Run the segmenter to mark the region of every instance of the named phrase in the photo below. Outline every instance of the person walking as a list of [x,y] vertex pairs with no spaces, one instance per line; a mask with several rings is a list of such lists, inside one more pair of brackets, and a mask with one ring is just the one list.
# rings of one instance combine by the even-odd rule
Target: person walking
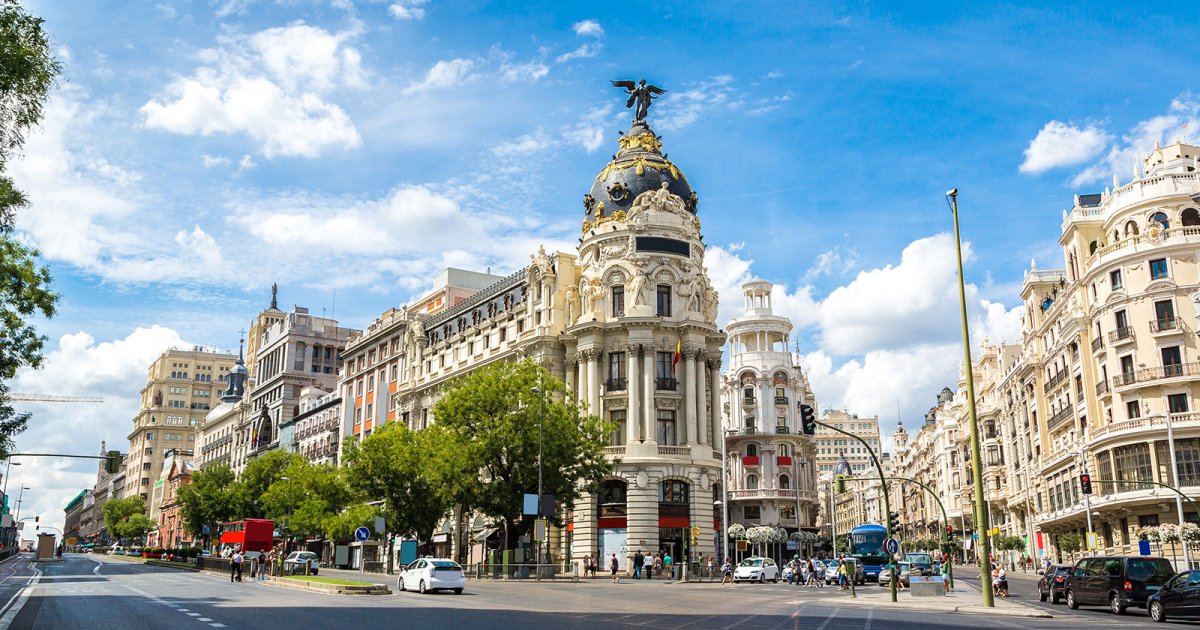
[[949,569],[950,565],[949,562],[944,562],[941,566],[940,572],[943,578],[944,588],[944,592],[948,595],[951,591],[949,575]]
[[670,580],[675,579],[674,572],[673,559],[669,552],[666,552],[663,559],[664,565],[664,571],[667,575],[667,579]]
[[242,567],[243,557],[239,550],[235,550],[230,558],[231,578],[231,582],[242,582]]
[[733,577],[733,569],[730,562],[727,558],[721,566],[722,578],[722,588],[728,583],[731,588],[734,586]]
[[843,558],[839,558],[838,561],[837,574],[840,587],[839,590],[847,590],[849,581],[847,564]]
[[661,577],[663,573],[663,559],[661,554],[656,554],[654,560],[654,573],[659,577]]
[[619,583],[619,579],[618,575],[619,565],[616,553],[613,553],[611,557],[610,563],[611,579],[611,583]]
[[584,562],[583,573],[585,578],[587,577],[591,569],[591,555],[585,555]]
[[653,578],[654,562],[653,554],[646,554],[642,560],[642,565],[643,573],[646,579],[650,580]]
[[640,550],[635,552],[633,559],[633,579],[637,580],[640,579],[643,561],[643,557]]

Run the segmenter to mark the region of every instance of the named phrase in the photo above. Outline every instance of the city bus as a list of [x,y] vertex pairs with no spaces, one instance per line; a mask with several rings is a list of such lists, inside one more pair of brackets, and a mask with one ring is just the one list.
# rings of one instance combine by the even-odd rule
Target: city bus
[[236,545],[244,553],[248,551],[267,552],[273,545],[274,524],[272,520],[260,519],[245,519],[241,521],[222,523],[220,527],[220,536],[219,540],[222,546]]
[[884,548],[884,543],[887,537],[887,531],[884,526],[873,524],[863,524],[852,529],[849,536],[850,542],[849,555],[858,559],[863,566],[865,579],[869,582],[877,581],[888,562],[888,555]]

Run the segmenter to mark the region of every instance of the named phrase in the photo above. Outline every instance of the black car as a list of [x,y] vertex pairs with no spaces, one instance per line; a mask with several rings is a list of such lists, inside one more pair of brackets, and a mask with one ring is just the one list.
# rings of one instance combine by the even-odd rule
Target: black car
[[1114,614],[1121,615],[1130,606],[1145,608],[1149,597],[1160,589],[1175,574],[1169,561],[1158,557],[1118,556],[1101,556],[1079,560],[1066,580],[1065,595],[1068,607],[1075,609],[1082,605],[1107,605]]
[[1038,587],[1040,600],[1044,602],[1048,600],[1053,604],[1058,604],[1064,594],[1067,577],[1073,569],[1073,565],[1056,565],[1048,568],[1044,571],[1038,583]]
[[1169,580],[1159,591],[1152,594],[1148,600],[1149,615],[1154,621],[1163,622],[1169,617],[1173,619],[1200,619],[1200,571],[1194,570],[1179,573]]

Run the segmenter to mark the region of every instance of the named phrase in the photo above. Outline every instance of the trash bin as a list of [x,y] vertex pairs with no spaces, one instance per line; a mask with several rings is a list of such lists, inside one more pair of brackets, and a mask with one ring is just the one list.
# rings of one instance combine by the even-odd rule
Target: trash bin
[[945,597],[944,579],[941,575],[931,576],[915,576],[910,576],[910,591],[913,597]]

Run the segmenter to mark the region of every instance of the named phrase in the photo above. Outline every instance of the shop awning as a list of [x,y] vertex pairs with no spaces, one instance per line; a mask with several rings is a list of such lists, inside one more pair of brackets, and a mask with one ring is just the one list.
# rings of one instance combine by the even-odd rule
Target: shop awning
[[474,540],[477,542],[484,542],[498,532],[498,528],[493,527],[489,527],[479,532],[474,535]]

